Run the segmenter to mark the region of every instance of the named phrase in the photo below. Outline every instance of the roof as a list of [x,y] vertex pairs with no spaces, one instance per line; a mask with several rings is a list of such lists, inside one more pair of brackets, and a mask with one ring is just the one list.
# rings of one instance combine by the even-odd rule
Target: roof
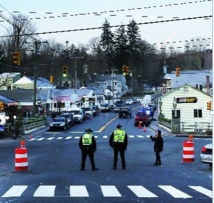
[[97,74],[94,80],[94,81],[98,82],[102,82],[112,80],[112,79],[120,81],[126,82],[125,76],[121,74],[105,74],[107,75],[101,74],[103,75],[98,74],[98,76]]
[[195,91],[197,91],[203,94],[211,97],[212,99],[212,96],[203,91],[199,90],[196,88],[188,84],[185,84],[181,86],[173,89],[167,93],[157,98],[156,101],[157,101],[162,98],[174,92],[183,87],[187,86],[193,89],[195,89]]
[[206,87],[206,76],[209,76],[210,86],[212,86],[212,71],[208,70],[199,71],[195,70],[192,70],[188,71],[181,71],[179,77],[176,77],[175,71],[172,71],[172,73],[167,73],[164,77],[164,79],[171,79],[171,88],[174,88],[179,87],[185,84],[188,84],[194,87],[196,87],[196,85],[201,85],[204,87]]

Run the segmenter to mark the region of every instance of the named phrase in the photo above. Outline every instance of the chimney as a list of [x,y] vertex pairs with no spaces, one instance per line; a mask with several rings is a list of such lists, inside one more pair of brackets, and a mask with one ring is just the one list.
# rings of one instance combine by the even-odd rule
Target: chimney
[[209,75],[207,75],[206,78],[206,84],[207,94],[211,95],[210,94],[210,88]]

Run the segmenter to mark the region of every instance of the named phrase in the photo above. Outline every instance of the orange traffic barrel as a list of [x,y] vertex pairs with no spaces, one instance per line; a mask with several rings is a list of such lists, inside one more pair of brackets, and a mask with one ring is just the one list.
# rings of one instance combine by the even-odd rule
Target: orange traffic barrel
[[20,143],[21,146],[17,147],[15,150],[15,171],[27,171],[28,169],[28,163],[27,148],[25,147],[25,143],[26,142],[22,141]]
[[183,144],[183,162],[194,162],[194,142],[191,140],[186,140],[188,141],[184,141]]

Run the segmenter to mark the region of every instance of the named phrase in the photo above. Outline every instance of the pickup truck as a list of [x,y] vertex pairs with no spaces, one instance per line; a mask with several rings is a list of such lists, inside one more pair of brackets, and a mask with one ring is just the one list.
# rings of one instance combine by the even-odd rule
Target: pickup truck
[[75,123],[82,123],[84,120],[84,114],[82,110],[80,109],[71,109],[69,112],[73,114],[73,118]]

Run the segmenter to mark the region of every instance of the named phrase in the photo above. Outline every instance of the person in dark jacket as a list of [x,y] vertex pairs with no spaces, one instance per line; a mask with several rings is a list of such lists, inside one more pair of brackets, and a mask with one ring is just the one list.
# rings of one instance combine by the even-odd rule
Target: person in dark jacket
[[95,166],[94,158],[94,154],[96,150],[96,141],[94,137],[91,133],[94,132],[89,128],[85,129],[85,131],[86,133],[80,137],[79,144],[79,146],[82,152],[82,159],[81,166],[80,170],[85,170],[85,162],[88,155],[91,163],[92,170],[98,170]]
[[161,135],[161,130],[157,130],[156,133],[156,135],[154,136],[150,136],[151,140],[154,141],[154,150],[156,154],[156,163],[155,161],[154,165],[161,165],[161,161],[160,152],[163,151],[163,139]]
[[123,130],[120,128],[122,127],[121,124],[117,124],[116,129],[112,133],[109,140],[109,144],[114,150],[114,154],[113,169],[117,169],[118,153],[120,153],[120,155],[122,163],[122,168],[124,169],[126,168],[125,155],[125,151],[127,148],[128,142],[128,138],[127,133]]

